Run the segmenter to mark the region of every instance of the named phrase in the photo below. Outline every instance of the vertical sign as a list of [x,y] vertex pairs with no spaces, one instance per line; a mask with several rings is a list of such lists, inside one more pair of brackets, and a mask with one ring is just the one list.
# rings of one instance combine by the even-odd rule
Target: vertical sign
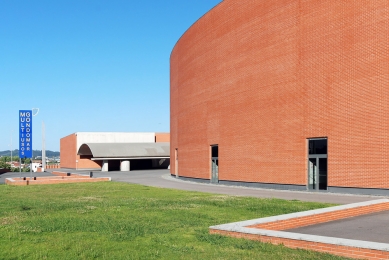
[[19,157],[22,158],[32,158],[32,110],[19,110]]

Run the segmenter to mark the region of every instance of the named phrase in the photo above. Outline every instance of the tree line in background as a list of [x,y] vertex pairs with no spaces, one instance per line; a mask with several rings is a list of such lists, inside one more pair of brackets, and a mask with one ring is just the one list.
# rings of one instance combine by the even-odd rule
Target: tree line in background
[[[6,169],[13,172],[19,172],[19,167],[11,167],[11,157],[9,156],[4,156],[0,157],[0,169]],[[29,158],[21,158],[22,167],[21,167],[20,171],[25,172],[29,172],[30,170],[29,166],[31,162],[31,159]],[[12,161],[15,162],[19,162],[19,157],[17,156],[12,156]]]
[[[45,151],[46,157],[58,157],[60,156],[60,152],[50,151],[52,150],[47,150]],[[10,156],[11,154],[11,152],[10,150],[6,150],[4,151],[0,151],[0,156]],[[42,155],[42,151],[40,150],[33,150],[33,157],[41,156]],[[14,155],[18,155],[20,150],[16,149],[12,151],[12,152]]]

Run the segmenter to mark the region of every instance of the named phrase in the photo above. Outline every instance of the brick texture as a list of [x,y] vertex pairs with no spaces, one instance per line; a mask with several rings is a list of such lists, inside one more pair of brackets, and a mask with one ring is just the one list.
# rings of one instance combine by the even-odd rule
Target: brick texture
[[373,205],[358,207],[349,209],[341,210],[325,213],[312,215],[290,219],[271,222],[251,226],[247,226],[253,228],[275,230],[286,230],[306,226],[318,224],[337,220],[347,218],[378,212],[382,211],[389,210],[389,203],[382,203]]
[[375,250],[338,245],[335,245],[323,243],[283,238],[259,235],[241,233],[218,230],[210,230],[210,234],[215,234],[226,235],[231,237],[242,238],[259,241],[267,243],[278,244],[282,244],[287,247],[292,248],[297,248],[316,251],[321,252],[358,259],[368,259],[372,260],[389,259],[389,252],[385,251]]
[[[328,186],[371,188],[389,188],[389,152],[387,148],[389,129],[389,22],[389,2],[385,0],[366,1],[310,0],[256,0],[225,0],[207,13],[188,29],[174,47],[171,56],[171,155],[178,148],[178,175],[210,179],[210,145],[219,144],[219,180],[307,185],[307,138],[328,137]],[[171,159],[171,173],[175,174],[176,161]]]
[[[245,233],[245,231],[240,232],[226,231],[215,228],[210,228],[210,233],[230,236],[240,238],[250,239],[273,244],[282,244],[287,247],[294,248],[299,248],[329,253],[342,256],[361,259],[389,259],[389,252],[386,250],[372,249],[356,244],[350,244],[346,246],[344,243],[338,241],[336,244],[316,241],[316,242],[311,241],[303,236],[297,235],[295,239],[283,237],[280,234],[272,236],[271,235],[253,234]],[[380,203],[343,209],[339,209],[324,213],[313,214],[301,217],[292,217],[288,219],[274,221],[248,226],[244,226],[245,228],[275,230],[286,230],[316,224],[368,214],[386,210],[389,210],[389,203],[387,202]]]
[[77,150],[77,136],[74,134],[72,134],[67,136],[60,139],[60,153],[61,167],[64,168],[76,168],[76,161],[78,158],[76,148]]
[[28,177],[23,179],[21,178],[6,178],[5,183],[8,185],[21,186],[34,185],[57,184],[64,183],[68,183],[91,182],[97,182],[108,181],[112,180],[108,177],[91,178],[90,176],[74,174],[67,176],[67,173],[63,172],[53,172],[53,174],[58,176],[37,177],[31,179]]
[[156,143],[163,142],[170,142],[170,133],[155,133],[155,141]]
[[60,148],[61,168],[78,169],[101,169],[101,161],[92,161],[90,156],[88,157],[82,157],[79,155],[77,155],[77,134],[72,134],[67,136],[60,139]]

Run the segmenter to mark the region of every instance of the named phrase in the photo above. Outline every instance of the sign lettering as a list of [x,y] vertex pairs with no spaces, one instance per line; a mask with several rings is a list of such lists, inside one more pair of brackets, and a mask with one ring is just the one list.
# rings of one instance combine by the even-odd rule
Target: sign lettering
[[22,158],[32,158],[32,110],[19,110],[19,157]]

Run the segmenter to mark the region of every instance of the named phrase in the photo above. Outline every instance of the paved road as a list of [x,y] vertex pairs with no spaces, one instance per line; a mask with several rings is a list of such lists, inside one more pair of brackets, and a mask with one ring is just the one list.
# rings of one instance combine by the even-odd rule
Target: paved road
[[[295,200],[330,203],[341,204],[345,204],[383,198],[379,196],[353,195],[316,192],[294,191],[273,190],[269,189],[239,187],[204,183],[200,183],[178,179],[170,175],[169,170],[143,170],[141,171],[133,171],[127,172],[113,171],[109,172],[93,171],[93,175],[96,177],[111,177],[113,181],[132,183],[165,188],[169,188],[192,191],[196,191],[223,194],[254,197],[265,198],[277,198],[291,200]],[[14,177],[20,177],[20,173],[7,173],[0,175],[0,184],[4,184],[5,178]],[[90,171],[78,171],[67,169],[60,169],[59,171],[87,174],[89,175]],[[33,173],[32,176],[50,176],[51,172],[45,172],[43,173]],[[22,173],[22,177],[30,177],[30,173]]]
[[[177,179],[171,176],[169,170],[141,170],[143,171],[117,172],[106,172],[94,171],[93,173],[95,177],[111,177],[113,181],[132,183],[158,187],[169,188],[192,191],[196,191],[223,194],[255,197],[264,198],[277,198],[291,200],[295,200],[330,203],[341,204],[346,204],[371,200],[381,198],[383,198],[379,196],[353,195],[316,192],[287,191],[255,188],[250,188],[234,186],[219,185],[193,182],[184,180]],[[70,172],[77,172],[73,170],[62,169],[61,171]],[[89,171],[79,171],[79,173],[89,174]]]

